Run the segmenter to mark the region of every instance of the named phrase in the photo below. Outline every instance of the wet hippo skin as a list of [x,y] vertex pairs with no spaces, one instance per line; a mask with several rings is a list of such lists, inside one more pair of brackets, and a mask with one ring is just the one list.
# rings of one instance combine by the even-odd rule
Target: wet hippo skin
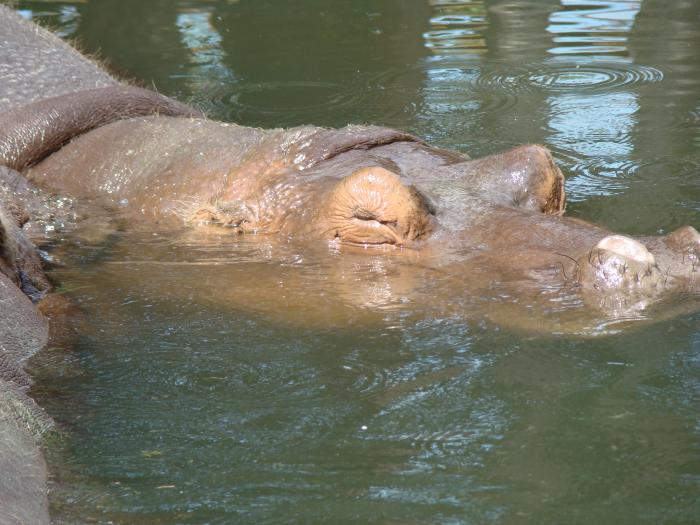
[[[353,245],[390,246],[430,253],[431,264],[446,267],[439,260],[439,252],[478,248],[481,258],[494,259],[493,271],[541,275],[558,266],[562,271],[548,273],[596,297],[604,292],[621,295],[642,293],[654,298],[666,290],[695,290],[700,237],[691,226],[667,238],[608,240],[613,231],[562,217],[565,204],[564,179],[549,153],[540,146],[528,146],[474,161],[461,154],[437,149],[404,132],[369,126],[350,126],[337,130],[303,126],[286,130],[262,130],[198,119],[196,110],[161,96],[120,84],[61,42],[48,47],[65,47],[62,68],[47,65],[46,75],[55,75],[58,88],[46,89],[20,76],[0,88],[1,96],[12,104],[1,113],[0,163],[24,171],[31,182],[50,192],[100,201],[142,224],[144,219],[160,229],[179,224],[216,226],[246,234],[273,234],[300,239],[316,239]],[[52,37],[7,13],[12,46],[32,49]],[[79,82],[64,82],[61,70],[66,67],[86,72]],[[474,257],[468,257],[462,264],[450,262],[450,271],[466,273]],[[24,100],[17,85],[27,87]]]

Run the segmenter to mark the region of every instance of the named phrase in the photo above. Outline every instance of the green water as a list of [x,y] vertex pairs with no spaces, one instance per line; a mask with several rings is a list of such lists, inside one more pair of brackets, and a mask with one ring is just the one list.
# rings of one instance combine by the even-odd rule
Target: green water
[[[86,314],[75,323],[81,334],[75,348],[53,348],[37,359],[35,395],[60,424],[62,434],[50,443],[51,507],[56,523],[612,523],[698,523],[700,516],[700,316],[697,312],[598,339],[517,333],[476,315],[453,316],[427,309],[392,278],[392,262],[380,256],[361,263],[254,240],[225,245],[122,232],[100,242],[69,238],[57,245],[68,266],[53,273]],[[570,214],[628,234],[659,234],[700,219],[700,1],[508,1],[504,2],[445,0],[319,1],[237,1],[93,0],[85,2],[17,2],[17,8],[106,59],[113,71],[200,106],[213,118],[255,126],[382,124],[412,131],[438,145],[480,156],[523,143],[543,143],[552,150],[567,176]],[[361,278],[338,290],[337,266]]]

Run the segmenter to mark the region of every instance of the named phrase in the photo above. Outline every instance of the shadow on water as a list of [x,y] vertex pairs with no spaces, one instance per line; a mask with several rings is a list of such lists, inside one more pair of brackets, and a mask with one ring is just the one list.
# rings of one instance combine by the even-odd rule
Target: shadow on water
[[[234,247],[119,233],[107,244],[76,241],[72,263],[53,274],[85,313],[75,349],[52,348],[35,360],[36,394],[64,429],[49,451],[52,468],[51,503],[55,522],[188,523],[349,521],[353,522],[548,523],[571,522],[626,523],[693,522],[699,513],[700,319],[696,313],[594,339],[519,332],[459,309],[479,303],[479,296],[432,302],[446,284],[415,268],[408,278],[392,257],[319,253],[283,244],[241,241]],[[114,70],[204,107],[211,117],[267,128],[308,123],[330,126],[365,121],[407,129],[441,145],[480,155],[528,142],[547,144],[564,168],[569,184],[570,213],[630,234],[652,234],[700,222],[699,2],[622,1],[384,0],[380,2],[277,2],[272,0],[111,2],[19,2],[17,7],[106,58]]]

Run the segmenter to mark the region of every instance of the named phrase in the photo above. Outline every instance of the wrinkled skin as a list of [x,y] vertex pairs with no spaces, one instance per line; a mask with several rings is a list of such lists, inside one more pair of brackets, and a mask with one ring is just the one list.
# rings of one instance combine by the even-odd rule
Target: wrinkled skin
[[88,90],[66,94],[46,99],[0,113],[0,127],[3,131],[0,143],[0,164],[16,170],[22,170],[39,161],[47,154],[58,149],[72,138],[100,126],[119,119],[154,114],[166,116],[203,116],[201,113],[188,106],[151,91],[135,87],[115,86]]
[[[336,131],[307,126],[285,130],[261,130],[201,120],[152,117],[117,122],[84,135],[28,172],[29,179],[44,189],[102,200],[129,214],[163,224],[210,223],[238,229],[242,233],[285,233],[297,236],[303,235],[366,244],[388,244],[408,246],[429,236],[434,209],[423,193],[411,186],[411,180],[425,184],[455,181],[469,182],[471,191],[496,203],[550,214],[560,214],[564,204],[563,178],[544,148],[524,147],[505,154],[469,162],[461,155],[428,147],[410,135],[385,128],[350,126]],[[371,220],[379,232],[376,239],[360,239]],[[355,218],[357,233],[349,224]]]

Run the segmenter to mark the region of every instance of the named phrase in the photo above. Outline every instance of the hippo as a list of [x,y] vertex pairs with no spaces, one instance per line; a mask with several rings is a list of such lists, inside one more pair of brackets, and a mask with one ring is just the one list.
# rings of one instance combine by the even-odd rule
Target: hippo
[[338,130],[310,126],[264,130],[208,120],[195,109],[154,92],[124,84],[62,42],[41,42],[54,37],[7,11],[3,21],[10,36],[7,46],[29,50],[29,58],[11,58],[31,71],[32,48],[63,49],[44,72],[63,79],[62,71],[76,71],[70,81],[51,84],[36,78],[17,75],[15,66],[0,86],[0,166],[19,172],[27,183],[47,192],[103,205],[130,228],[170,229],[185,226],[204,232],[213,229],[245,235],[325,242],[332,246],[379,251],[456,277],[455,287],[469,293],[486,290],[482,283],[505,281],[522,284],[524,291],[556,285],[568,288],[596,308],[615,313],[641,309],[672,292],[697,292],[700,234],[690,225],[665,236],[634,238],[564,215],[566,200],[564,177],[546,148],[531,144],[473,161],[461,153],[435,148],[409,133],[376,126],[349,125]]
[[[162,232],[187,230],[193,236],[216,232],[223,243],[247,240],[297,242],[310,251],[328,249],[342,261],[389,261],[397,266],[397,287],[409,295],[429,272],[440,275],[444,290],[416,295],[421,303],[461,309],[464,296],[487,297],[480,307],[501,324],[550,328],[516,314],[505,296],[541,299],[554,288],[605,316],[620,317],[644,310],[672,294],[699,295],[700,234],[690,225],[663,236],[634,238],[564,215],[566,203],[565,181],[550,152],[540,145],[527,145],[479,159],[434,147],[409,133],[381,127],[350,125],[337,130],[311,126],[264,130],[208,120],[197,108],[119,80],[58,38],[0,5],[0,304],[0,500],[0,522],[49,523],[45,465],[37,444],[51,422],[26,394],[31,381],[23,368],[27,358],[47,344],[48,321],[34,303],[49,304],[52,290],[33,242],[60,222],[80,221],[81,209],[99,204],[129,229]],[[277,294],[276,282],[259,282],[216,294],[198,282],[202,294],[225,302]],[[312,304],[317,298],[300,295],[291,298]],[[381,298],[364,302],[371,307],[382,304]],[[348,296],[357,297],[355,282]],[[339,288],[335,299],[347,294]]]
[[[519,273],[519,280],[549,286],[556,282],[575,288],[590,303],[610,312],[642,308],[670,291],[696,291],[700,234],[689,225],[663,237],[631,238],[564,215],[566,198],[563,175],[544,146],[529,145],[477,160],[433,147],[406,133],[381,127],[352,125],[336,130],[307,126],[281,130],[262,130],[186,116],[155,115],[117,120],[84,133],[48,156],[33,151],[27,157],[46,157],[24,170],[28,181],[44,190],[104,204],[134,227],[146,225],[160,230],[182,226],[217,228],[242,234],[325,241],[332,244],[412,253],[413,259],[454,275],[471,274],[471,267],[490,267],[492,275],[481,275],[483,281]],[[441,255],[459,251],[464,254],[460,260],[453,255],[442,262]]]

